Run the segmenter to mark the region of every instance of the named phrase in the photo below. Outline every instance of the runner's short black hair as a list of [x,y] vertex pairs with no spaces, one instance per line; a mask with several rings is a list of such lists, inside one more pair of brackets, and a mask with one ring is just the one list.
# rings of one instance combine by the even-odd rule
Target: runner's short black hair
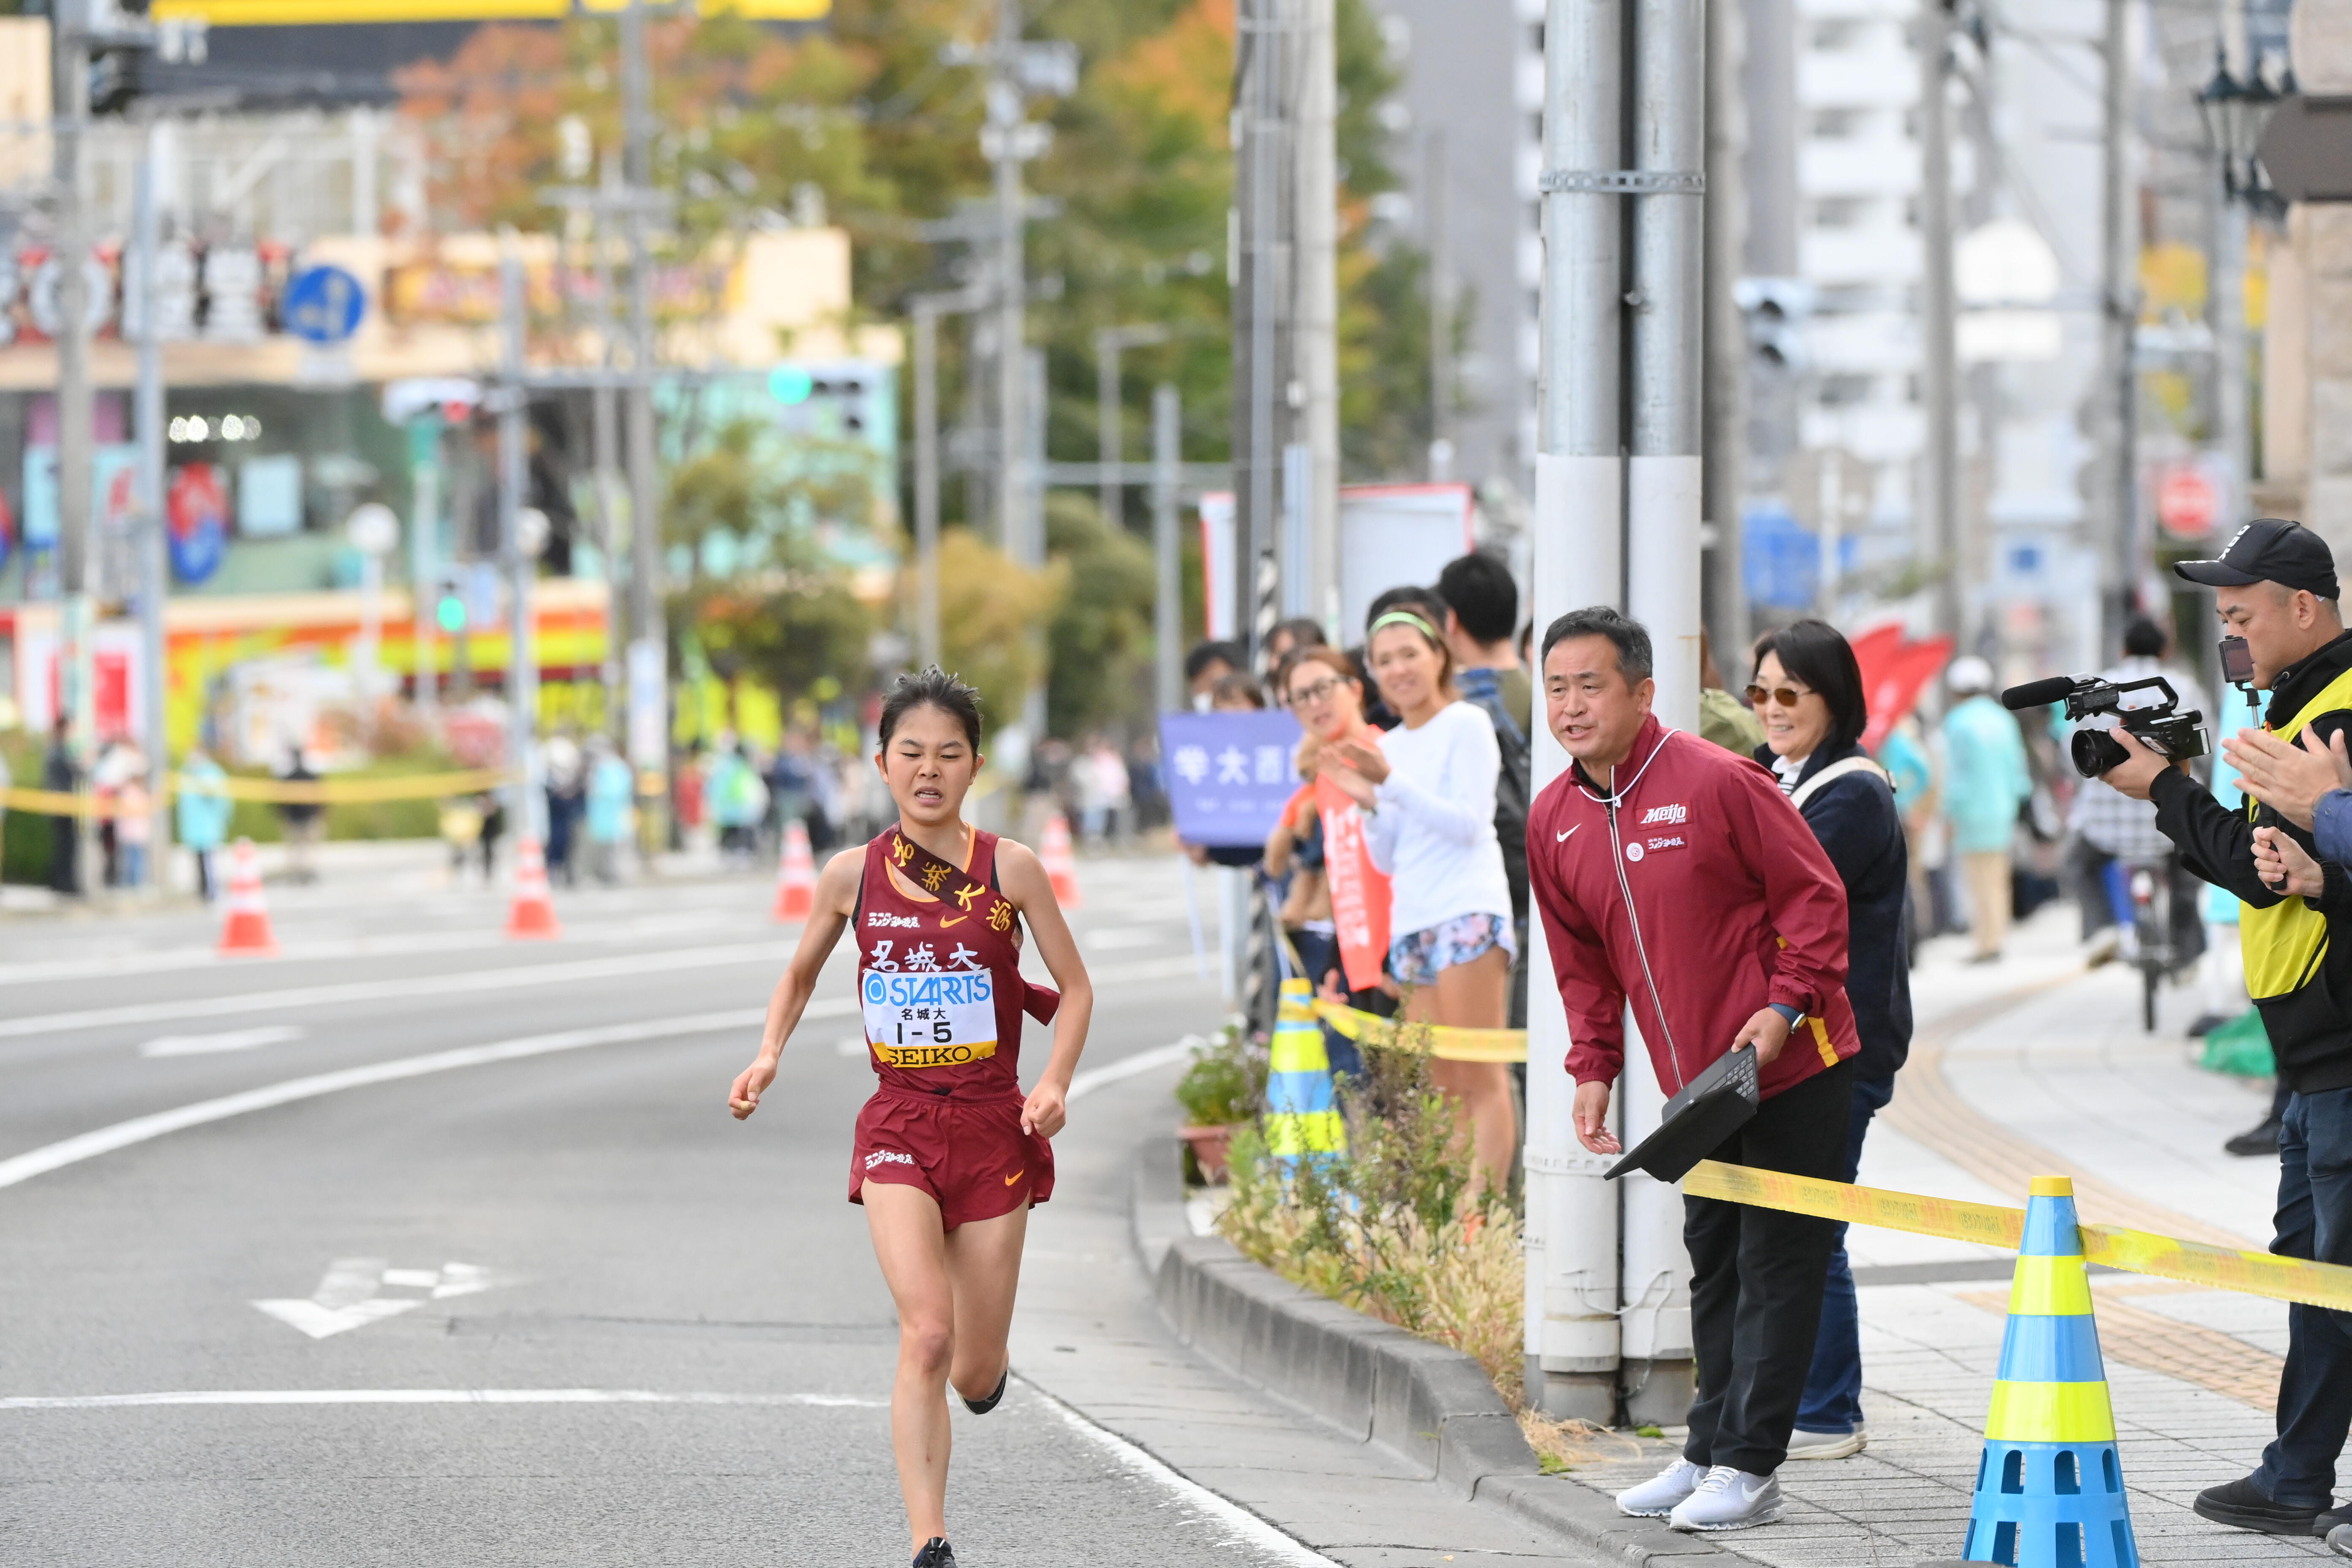
[[1786,673],[1822,698],[1831,715],[1831,740],[1841,744],[1858,743],[1869,722],[1863,677],[1850,642],[1834,627],[1820,620],[1808,618],[1767,634],[1756,644],[1750,679],[1767,653],[1775,654]]
[[1619,668],[1630,687],[1652,677],[1655,666],[1651,637],[1641,624],[1607,606],[1591,606],[1559,616],[1545,631],[1539,662],[1546,662],[1552,648],[1562,640],[1597,636],[1607,638],[1616,648]]
[[1468,637],[1484,646],[1508,638],[1517,624],[1518,592],[1508,569],[1497,557],[1480,551],[1454,559],[1442,570],[1435,586]]
[[979,752],[982,730],[982,705],[979,691],[933,665],[919,671],[899,675],[886,697],[880,712],[878,749],[887,749],[901,720],[909,712],[922,707],[937,708],[959,721],[973,752]]

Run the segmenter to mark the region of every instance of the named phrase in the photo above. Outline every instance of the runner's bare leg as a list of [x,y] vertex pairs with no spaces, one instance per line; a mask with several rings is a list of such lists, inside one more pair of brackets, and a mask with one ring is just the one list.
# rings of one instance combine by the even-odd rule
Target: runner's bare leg
[[995,1391],[1009,1366],[1008,1343],[1028,1213],[1026,1205],[1007,1215],[962,1225],[946,1236],[946,1265],[952,1289],[954,1321],[950,1383],[959,1394],[971,1400],[985,1399]]
[[956,1305],[949,1262],[949,1242],[938,1204],[928,1193],[910,1185],[867,1181],[862,1190],[872,1241],[900,1322],[900,1349],[891,1403],[892,1442],[911,1537],[910,1556],[933,1537],[945,1537],[944,1497],[951,1439],[945,1388],[956,1345]]

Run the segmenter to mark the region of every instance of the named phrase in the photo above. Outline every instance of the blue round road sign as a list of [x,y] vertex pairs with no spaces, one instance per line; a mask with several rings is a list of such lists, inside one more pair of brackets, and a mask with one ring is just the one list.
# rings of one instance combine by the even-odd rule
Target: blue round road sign
[[367,305],[364,288],[354,275],[336,266],[319,266],[306,269],[292,279],[284,297],[283,314],[287,331],[308,342],[323,346],[346,342],[355,334]]

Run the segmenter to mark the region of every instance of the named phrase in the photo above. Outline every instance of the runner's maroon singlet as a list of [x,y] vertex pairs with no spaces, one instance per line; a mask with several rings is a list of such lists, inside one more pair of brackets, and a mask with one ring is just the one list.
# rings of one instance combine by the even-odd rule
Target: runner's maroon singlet
[[891,875],[900,839],[895,826],[868,842],[854,917],[859,1002],[868,1051],[880,1083],[858,1118],[849,1186],[849,1201],[860,1203],[865,1182],[915,1185],[939,1202],[946,1229],[1048,1201],[1055,1177],[1048,1141],[1020,1130],[1019,1052],[1027,985],[1019,974],[1018,913],[995,885],[996,835],[974,829],[963,888],[943,881],[940,898],[919,896],[907,889],[924,870],[910,854],[899,868],[905,884]]

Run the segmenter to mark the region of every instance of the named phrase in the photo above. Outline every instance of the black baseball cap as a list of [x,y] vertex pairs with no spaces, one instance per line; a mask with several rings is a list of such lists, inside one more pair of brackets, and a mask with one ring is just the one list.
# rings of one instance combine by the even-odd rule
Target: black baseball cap
[[2264,518],[2245,523],[2216,559],[2179,562],[2173,569],[2184,580],[2210,586],[2242,586],[2267,580],[2332,601],[2338,597],[2338,584],[2332,554],[2325,541],[2295,521]]

